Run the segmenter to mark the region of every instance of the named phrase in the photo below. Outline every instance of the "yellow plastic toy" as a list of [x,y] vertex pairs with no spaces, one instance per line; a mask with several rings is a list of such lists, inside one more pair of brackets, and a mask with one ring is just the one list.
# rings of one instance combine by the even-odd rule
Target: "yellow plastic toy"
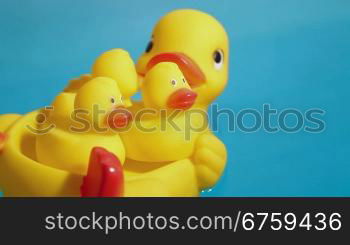
[[[133,121],[129,130],[121,133],[122,138],[126,148],[128,149],[128,159],[138,160],[146,162],[161,162],[179,160],[191,156],[197,135],[193,132],[186,136],[186,110],[192,107],[195,102],[197,95],[190,87],[177,65],[169,62],[161,62],[152,68],[145,77],[141,90],[144,106],[147,110],[140,110],[138,115],[134,115],[135,120]],[[181,128],[172,127],[171,123],[174,123]],[[155,142],[159,142],[159,146],[155,148]],[[137,141],[137,147],[134,146]]]
[[92,67],[92,74],[85,74],[78,78],[70,81],[69,85],[65,88],[65,92],[75,92],[83,85],[88,81],[96,77],[107,77],[117,81],[118,85],[123,96],[123,100],[126,106],[131,106],[130,98],[138,91],[137,73],[136,72],[134,63],[130,56],[128,52],[122,49],[113,49],[104,53],[98,57]]
[[[177,64],[185,76],[192,89],[198,94],[195,105],[186,113],[201,110],[205,112],[209,105],[225,88],[228,77],[229,46],[228,37],[224,28],[218,21],[208,14],[196,10],[185,9],[174,11],[163,17],[157,24],[153,31],[152,38],[147,46],[145,53],[141,56],[137,64],[137,69],[142,81],[147,73],[152,67],[161,62],[172,62]],[[126,195],[146,196],[150,195],[161,196],[198,196],[201,190],[211,187],[218,181],[225,167],[227,155],[225,146],[217,137],[212,134],[207,126],[207,119],[196,113],[191,115],[190,121],[194,128],[202,128],[197,137],[192,156],[175,161],[161,161],[147,162],[147,156],[143,159],[133,160],[129,158],[130,147],[127,147],[127,159],[124,166],[127,181],[125,187]],[[155,140],[147,143],[154,145],[160,151],[166,151],[166,143]],[[144,108],[142,102],[134,104],[132,109],[134,113]],[[177,141],[170,132],[166,142]]]
[[[110,78],[98,77],[91,80],[85,84],[78,90],[76,95],[69,93],[61,93],[52,104],[53,108],[48,114],[48,118],[40,128],[48,128],[52,125],[56,126],[44,134],[38,134],[36,142],[36,146],[37,160],[42,163],[55,168],[82,175],[86,174],[91,151],[96,146],[102,147],[116,155],[123,164],[126,156],[124,146],[115,128],[126,127],[131,119],[131,115],[126,112],[116,114],[112,120],[107,119],[113,116],[115,110],[124,107],[121,93],[116,82]],[[97,114],[98,109],[101,113]]]
[[[222,25],[210,15],[194,10],[177,10],[166,15],[158,23],[153,32],[152,39],[147,47],[146,51],[140,58],[136,67],[142,82],[146,74],[160,62],[172,62],[177,64],[194,92],[198,94],[195,104],[185,112],[190,113],[198,109],[206,111],[209,105],[224,90],[228,76],[228,37]],[[125,182],[124,196],[198,196],[201,190],[213,186],[221,176],[226,162],[226,150],[224,144],[211,133],[207,125],[207,120],[203,115],[191,114],[190,121],[194,128],[203,127],[197,134],[191,157],[177,156],[173,155],[177,160],[148,161],[128,159],[128,151],[138,147],[138,141],[126,148],[126,160],[123,166]],[[36,136],[27,127],[37,127],[36,119],[39,112],[33,112],[20,117],[16,115],[6,115],[0,116],[0,130],[6,134],[0,155],[0,187],[4,192],[4,196],[80,196],[80,188],[83,181],[82,175],[43,164],[37,161],[35,145]],[[66,92],[76,93],[81,86],[97,75],[87,75],[74,81],[66,88]],[[96,65],[101,68],[99,76],[107,77],[115,80],[113,66],[104,71],[103,65]],[[169,150],[164,142],[155,140],[147,143],[159,151]],[[134,115],[144,108],[143,102],[135,103],[131,109]],[[167,142],[176,141],[173,134],[169,132]],[[114,62],[112,56],[106,55],[105,63]],[[132,92],[137,86],[129,84],[128,87]],[[123,93],[123,85],[119,85]],[[75,149],[69,149],[73,154]],[[118,83],[128,81],[117,81]]]
[[124,102],[127,106],[131,106],[130,98],[137,92],[138,88],[137,78],[137,74],[134,67],[134,63],[131,58],[128,52],[124,50],[120,49],[114,49],[104,53],[98,58],[93,66],[92,71],[92,77],[97,77],[102,76],[111,78],[118,82],[121,91],[124,97]]

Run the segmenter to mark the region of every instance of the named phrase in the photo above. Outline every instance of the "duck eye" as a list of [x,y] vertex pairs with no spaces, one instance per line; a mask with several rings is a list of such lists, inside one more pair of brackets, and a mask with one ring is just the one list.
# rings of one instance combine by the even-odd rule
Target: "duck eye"
[[150,41],[147,45],[147,46],[145,50],[146,53],[150,52],[152,50],[153,46],[153,41]]
[[213,53],[214,66],[215,68],[216,69],[218,70],[222,68],[224,60],[224,54],[222,50],[221,49],[219,49],[217,50]]
[[183,80],[183,83],[187,83],[186,82],[185,78],[181,79]]
[[115,104],[115,98],[113,97],[111,97],[110,102],[113,104]]
[[176,84],[176,80],[173,79],[171,82],[171,83],[174,87]]

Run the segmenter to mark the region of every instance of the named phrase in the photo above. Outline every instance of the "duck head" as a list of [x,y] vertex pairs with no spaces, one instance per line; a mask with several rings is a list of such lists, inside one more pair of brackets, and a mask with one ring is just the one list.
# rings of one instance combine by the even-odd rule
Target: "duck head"
[[226,85],[228,77],[229,43],[227,34],[223,26],[213,17],[205,13],[196,10],[186,9],[171,12],[163,17],[155,26],[151,39],[148,44],[145,51],[140,58],[136,66],[138,74],[142,77],[154,66],[161,62],[172,62],[177,64],[185,76],[192,89],[198,93],[197,106],[207,106],[223,91]]
[[131,106],[131,102],[130,97],[134,95],[138,90],[138,84],[137,73],[135,67],[135,65],[128,52],[122,49],[112,49],[102,54],[95,62],[92,68],[92,77],[99,77],[101,76],[111,78],[117,81],[120,90],[124,97],[124,102],[127,107]]
[[81,116],[88,121],[93,128],[95,127],[104,128],[119,129],[125,128],[132,119],[131,113],[126,110],[121,90],[114,79],[103,77],[97,77],[88,82],[78,90],[75,99],[74,106],[75,112],[81,112]]
[[146,108],[163,109],[176,109],[185,110],[191,108],[195,102],[197,95],[191,88],[186,79],[178,67],[175,63],[167,62],[160,62],[153,66],[146,75],[143,83],[141,88],[144,105]]

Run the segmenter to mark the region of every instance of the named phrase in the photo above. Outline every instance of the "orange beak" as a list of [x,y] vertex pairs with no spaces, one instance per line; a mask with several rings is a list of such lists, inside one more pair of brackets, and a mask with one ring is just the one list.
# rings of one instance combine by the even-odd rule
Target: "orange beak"
[[186,110],[192,107],[195,102],[197,95],[198,94],[189,89],[184,88],[176,91],[170,96],[167,103],[169,108]]
[[112,111],[108,116],[107,121],[108,126],[112,129],[119,129],[124,128],[129,124],[132,119],[132,115],[126,108],[122,107],[118,107]]
[[206,81],[206,78],[204,74],[201,70],[199,66],[189,57],[186,55],[182,53],[176,52],[169,52],[165,53],[161,53],[151,58],[146,67],[146,73],[154,66],[159,63],[162,62],[172,62],[177,64],[192,88],[198,86],[202,84]]

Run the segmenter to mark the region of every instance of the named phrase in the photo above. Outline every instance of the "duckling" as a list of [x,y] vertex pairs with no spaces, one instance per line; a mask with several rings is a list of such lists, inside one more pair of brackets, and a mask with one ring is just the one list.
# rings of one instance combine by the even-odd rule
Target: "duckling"
[[42,163],[52,167],[68,171],[72,173],[83,175],[87,173],[89,159],[91,150],[95,147],[102,147],[115,155],[119,158],[122,164],[125,159],[125,151],[124,146],[118,134],[118,130],[125,128],[131,119],[130,113],[123,109],[125,105],[122,99],[122,94],[116,82],[110,78],[102,77],[96,77],[85,84],[75,93],[61,93],[55,100],[52,105],[52,110],[48,112],[48,117],[43,127],[50,125],[55,127],[48,132],[37,136],[36,143],[36,152],[37,160]]
[[124,102],[126,106],[130,106],[131,102],[130,98],[139,90],[138,78],[134,63],[128,52],[122,49],[113,49],[104,53],[98,57],[94,64],[92,68],[92,72],[91,77],[97,77],[102,76],[111,78],[117,81],[124,98]]
[[[140,111],[139,114],[134,116],[137,121],[133,122],[129,130],[120,134],[127,149],[127,154],[128,158],[147,162],[158,161],[172,161],[188,157],[192,154],[193,148],[197,134],[194,131],[187,139],[185,130],[178,130],[177,127],[182,128],[186,126],[186,112],[195,102],[197,95],[190,87],[182,73],[176,64],[168,62],[162,62],[154,66],[147,74],[142,84],[141,90],[145,111]],[[137,141],[137,147],[134,145]]]
[[92,70],[91,74],[84,74],[77,78],[70,81],[68,85],[64,90],[66,92],[70,92],[74,93],[82,86],[87,82],[92,79],[98,77],[106,77],[110,78],[114,80],[118,83],[119,87],[124,98],[124,102],[127,107],[131,105],[131,98],[139,89],[138,78],[134,63],[128,52],[122,49],[113,49],[104,53],[97,58],[92,66]]
[[168,62],[163,62],[156,65],[147,75],[142,85],[142,90],[141,90],[144,106],[146,108],[152,108],[157,110],[166,109],[181,109],[185,110],[191,108],[195,101],[197,94],[193,92],[186,80],[181,71],[176,64]]

